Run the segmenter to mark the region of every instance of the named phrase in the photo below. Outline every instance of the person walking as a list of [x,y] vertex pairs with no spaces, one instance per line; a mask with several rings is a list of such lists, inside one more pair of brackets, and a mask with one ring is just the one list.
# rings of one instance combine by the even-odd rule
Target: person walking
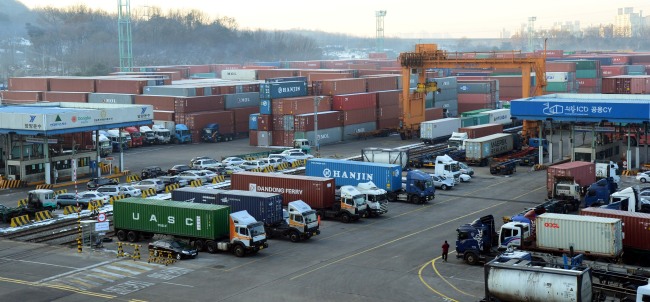
[[442,258],[444,262],[447,262],[448,251],[449,249],[449,245],[446,240],[442,246]]

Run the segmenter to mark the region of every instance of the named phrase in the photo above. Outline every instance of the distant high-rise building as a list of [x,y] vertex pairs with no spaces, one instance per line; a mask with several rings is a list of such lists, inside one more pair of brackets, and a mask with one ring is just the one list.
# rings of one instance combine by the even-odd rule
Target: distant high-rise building
[[634,13],[633,7],[627,7],[623,8],[619,8],[618,13],[615,17],[613,32],[614,37],[637,37],[641,35],[644,25],[644,19],[642,16],[642,12]]

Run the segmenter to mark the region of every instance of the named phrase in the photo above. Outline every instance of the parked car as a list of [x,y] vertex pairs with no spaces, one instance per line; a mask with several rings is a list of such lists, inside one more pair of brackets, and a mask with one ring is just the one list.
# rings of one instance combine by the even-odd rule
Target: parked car
[[164,255],[160,255],[160,251],[172,252],[172,257],[178,260],[189,258],[195,258],[198,254],[198,250],[183,242],[178,240],[172,239],[161,239],[148,244],[148,249],[153,251],[154,256],[166,256]]
[[195,157],[191,159],[189,165],[190,167],[194,167],[194,163],[198,161],[198,160],[211,159],[212,159],[211,157],[203,156],[197,156],[199,157]]
[[192,169],[189,165],[179,164],[180,165],[175,165],[169,169],[167,171],[167,175],[173,176],[185,171]]
[[97,191],[85,191],[78,194],[84,198],[88,198],[93,201],[97,200],[101,200],[103,205],[104,204],[108,203],[110,198],[109,196]]
[[472,177],[470,175],[466,174],[461,174],[459,178],[460,178],[460,182],[468,182],[470,181]]
[[636,179],[643,183],[650,181],[650,171],[644,171],[646,172],[641,172],[637,174]]
[[252,160],[250,161],[246,161],[242,164],[239,166],[245,170],[246,170],[259,169],[257,168],[263,169],[267,167],[269,165],[259,160]]
[[223,166],[223,164],[213,159],[201,159],[196,161],[195,161],[192,167],[196,169],[205,169],[221,167]]
[[302,152],[298,151],[296,152],[291,152],[287,154],[287,155],[289,159],[300,160],[306,160],[314,157],[314,156],[310,154],[306,154]]
[[273,166],[271,167],[276,168],[282,163],[286,161],[285,160],[281,158],[272,158],[268,157],[270,158],[262,158],[258,160],[269,166]]
[[166,171],[165,173],[159,166],[149,166],[151,167],[146,167],[142,170],[141,175],[142,179],[155,178],[166,175]]
[[245,162],[245,160],[239,157],[228,157],[221,161],[225,166],[232,165],[236,165],[234,166],[240,165]]
[[187,170],[189,171],[185,171],[178,174],[179,179],[183,179],[189,182],[197,180],[199,180],[203,182],[207,182],[208,181],[208,177],[204,173],[199,170]]
[[294,161],[296,160],[291,158],[286,154],[271,154],[267,157],[270,158],[272,158],[279,159],[290,164]]
[[436,188],[441,188],[439,189],[446,190],[451,188],[454,186],[454,182],[453,178],[447,178],[447,177],[434,174],[431,174],[433,183]]
[[96,191],[102,193],[111,197],[122,195],[126,197],[139,196],[142,194],[141,190],[129,185],[109,185],[98,188]]
[[190,183],[187,180],[179,178],[178,175],[170,175],[166,176],[162,176],[158,178],[161,180],[162,180],[165,186],[165,187],[172,184],[177,184],[181,186],[182,187],[186,186]]
[[[212,182],[214,178],[221,175],[211,170],[199,170],[196,172],[203,173],[204,177],[208,178],[207,179],[206,182]],[[222,168],[221,168],[219,169],[224,169]]]
[[293,152],[300,152],[305,153],[300,149],[295,148],[291,149],[284,150],[279,154],[283,154],[288,155]]
[[163,181],[160,179],[148,179],[138,182],[132,186],[143,191],[148,189],[152,189],[152,188],[157,192],[161,192],[163,191],[165,187]]
[[107,178],[101,177],[99,178],[93,178],[89,181],[86,184],[87,189],[92,190],[92,189],[96,189],[102,186],[109,185],[115,185],[119,184],[118,180],[111,178]]
[[62,193],[64,194],[59,194],[55,196],[54,200],[56,203],[58,209],[62,208],[66,206],[77,206],[77,203],[82,209],[87,208],[89,203],[92,199],[88,197],[84,197],[80,194],[70,193]]
[[234,173],[246,171],[244,169],[239,166],[226,166],[225,168],[224,166],[224,170],[226,174],[226,175],[230,175]]

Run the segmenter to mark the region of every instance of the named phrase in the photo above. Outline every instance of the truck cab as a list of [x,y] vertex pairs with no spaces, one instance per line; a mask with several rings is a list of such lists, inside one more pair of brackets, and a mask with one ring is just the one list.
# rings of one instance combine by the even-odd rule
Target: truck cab
[[111,141],[104,135],[103,134],[99,134],[99,143],[96,142],[96,138],[95,133],[92,133],[92,138],[94,145],[95,151],[98,146],[99,146],[101,156],[106,156],[110,154],[111,154],[113,148],[112,147]]
[[152,126],[152,130],[155,136],[156,140],[157,143],[162,144],[166,144],[170,143],[171,139],[171,131],[159,125],[154,125]]
[[365,195],[367,209],[365,217],[379,216],[383,214],[387,213],[388,198],[386,190],[379,188],[371,181],[363,183],[359,183],[356,188],[360,193]]
[[28,191],[28,201],[27,208],[35,210],[55,210],[57,206],[55,199],[54,200],[55,195],[54,191],[49,189],[37,189]]
[[451,136],[448,140],[448,147],[451,148],[455,148],[459,150],[464,150],[465,148],[465,140],[469,138],[467,133],[463,132],[452,132]]
[[[216,247],[220,250],[231,250],[237,257],[242,257],[247,253],[257,253],[258,251],[268,247],[265,229],[263,223],[258,221],[246,211],[240,211],[230,214],[230,237],[228,242],[218,242]],[[208,246],[208,251],[211,251],[211,244],[207,242]]]
[[113,148],[113,152],[118,152],[121,150],[127,150],[129,146],[128,147],[128,142],[126,137],[122,135],[121,134],[119,130],[115,129],[111,129],[111,130],[106,131],[106,135],[112,143]]
[[607,177],[599,180],[588,187],[587,192],[584,198],[584,207],[599,206],[609,204],[611,194],[615,193],[618,189],[618,185],[612,177]]
[[450,156],[446,155],[436,157],[435,166],[435,174],[449,178],[453,180],[455,184],[460,183],[460,175],[461,175],[459,162],[454,160]]
[[367,208],[365,196],[353,186],[341,186],[339,196],[337,196],[338,202],[335,202],[333,210],[329,211],[325,211],[321,214],[326,217],[338,217],[341,221],[346,223],[357,220],[365,214]]
[[222,135],[220,132],[219,124],[215,123],[211,123],[207,125],[201,130],[201,137],[202,141],[212,143],[228,141],[232,140],[231,136]]
[[595,170],[596,175],[596,179],[602,179],[606,178],[611,177],[613,181],[617,184],[619,184],[621,180],[620,176],[620,172],[618,164],[612,161],[607,162],[595,162],[596,172]]
[[311,152],[311,147],[309,141],[306,139],[294,139],[293,143],[294,147],[295,148],[300,149],[303,153],[308,154]]
[[315,211],[308,204],[301,200],[297,200],[288,203],[287,210],[283,210],[286,216],[280,225],[272,226],[266,226],[266,230],[269,237],[274,236],[286,236],[293,242],[298,242],[304,240],[309,239],[313,236],[320,234],[318,218]]
[[191,143],[191,136],[189,128],[186,125],[182,124],[176,124],[175,127],[175,138],[176,142],[180,144]]
[[131,138],[131,147],[139,147],[143,145],[143,137],[141,132],[135,127],[125,127],[124,130],[129,133],[129,135]]
[[435,199],[435,189],[431,175],[418,170],[407,171],[407,176],[402,178],[402,191],[397,191],[389,192],[388,196],[389,200],[393,200],[406,201],[417,204],[426,202]]
[[156,143],[156,136],[154,132],[150,127],[146,126],[142,126],[138,129],[140,129],[141,136],[143,137],[143,144],[148,145],[152,145]]
[[462,225],[457,229],[456,252],[456,257],[463,260],[469,264],[473,265],[480,262],[484,262],[498,253],[496,249],[499,245],[499,235],[496,231],[494,219],[492,215],[487,215],[475,220],[471,223]]
[[629,187],[617,192],[611,194],[609,204],[601,207],[611,209],[631,212],[650,213],[650,202],[646,200],[639,197],[639,190],[637,185],[633,187]]

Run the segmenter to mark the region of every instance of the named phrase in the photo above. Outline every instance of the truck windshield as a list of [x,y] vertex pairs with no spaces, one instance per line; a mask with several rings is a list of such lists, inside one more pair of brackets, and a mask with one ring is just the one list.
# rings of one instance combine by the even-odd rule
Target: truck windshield
[[388,200],[387,198],[387,194],[381,194],[377,195],[369,195],[367,196],[367,200],[371,202],[380,202],[380,203]]
[[180,135],[189,135],[189,130],[180,130],[178,131]]
[[357,195],[353,197],[354,202],[356,206],[361,206],[365,204],[366,202],[365,195]]
[[445,168],[452,172],[456,172],[460,171],[460,167],[458,163],[454,163],[452,164],[446,165],[446,167]]
[[131,135],[133,138],[137,138],[141,137],[141,133],[139,132],[132,132]]
[[315,212],[314,211],[304,212],[303,214],[305,221],[306,224],[312,223],[317,221],[317,217]]
[[251,235],[252,236],[257,236],[265,234],[265,231],[262,223],[257,222],[259,223],[251,224],[249,227],[249,232]]
[[208,128],[205,128],[204,131],[206,134],[211,134],[212,132],[212,130]]
[[448,141],[448,145],[451,149],[453,147],[457,147],[461,146],[461,142],[456,140],[449,139]]

